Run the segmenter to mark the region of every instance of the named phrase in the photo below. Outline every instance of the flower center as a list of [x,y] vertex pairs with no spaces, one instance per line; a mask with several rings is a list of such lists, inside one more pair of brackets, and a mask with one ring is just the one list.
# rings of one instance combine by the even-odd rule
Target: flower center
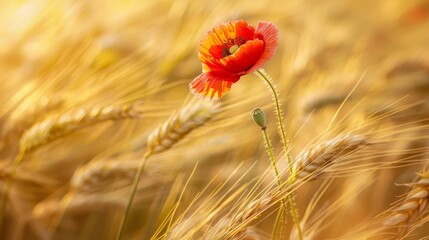
[[229,52],[230,54],[234,54],[239,48],[239,46],[238,45],[234,45],[229,48]]

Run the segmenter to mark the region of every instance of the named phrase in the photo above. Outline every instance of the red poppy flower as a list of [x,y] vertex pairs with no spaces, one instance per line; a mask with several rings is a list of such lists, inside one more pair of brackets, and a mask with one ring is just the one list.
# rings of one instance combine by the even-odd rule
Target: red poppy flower
[[228,22],[217,26],[208,32],[200,44],[199,53],[199,58],[202,64],[202,69],[203,73],[194,79],[190,84],[190,89],[194,94],[203,98],[207,97],[217,99],[223,97],[230,89],[232,84],[238,81],[241,76],[252,72],[262,67],[274,54],[277,48],[278,42],[278,29],[274,24],[267,22],[259,22],[256,29],[243,20],[237,20]]

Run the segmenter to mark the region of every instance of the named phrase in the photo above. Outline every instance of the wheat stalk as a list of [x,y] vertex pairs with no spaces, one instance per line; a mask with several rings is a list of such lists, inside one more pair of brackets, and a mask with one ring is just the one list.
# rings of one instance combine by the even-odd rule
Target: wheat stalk
[[116,120],[130,118],[137,118],[141,116],[141,112],[136,109],[134,105],[128,105],[126,106],[110,106],[101,108],[97,107],[86,109],[81,109],[77,111],[73,111],[57,116],[51,116],[38,123],[35,124],[25,132],[20,141],[20,152],[29,152],[40,146],[48,143],[75,131],[92,125],[110,120]]
[[216,104],[211,104],[204,102],[197,104],[190,104],[182,109],[181,109],[179,113],[173,115],[165,122],[148,135],[147,142],[147,152],[159,153],[166,150],[170,148],[194,129],[204,124],[212,118],[213,114],[217,112],[219,106]]
[[398,226],[399,235],[402,236],[406,234],[410,228],[417,220],[423,213],[428,203],[429,197],[429,172],[424,172],[419,174],[418,180],[410,184],[411,188],[401,205],[393,209],[392,214],[384,224],[388,226]]
[[348,134],[346,135],[337,137],[314,146],[305,149],[297,156],[296,161],[293,167],[294,173],[298,178],[303,178],[307,177],[311,175],[312,179],[322,171],[323,171],[323,168],[337,159],[344,156],[349,153],[363,146],[368,144],[367,138],[363,136],[357,135]]

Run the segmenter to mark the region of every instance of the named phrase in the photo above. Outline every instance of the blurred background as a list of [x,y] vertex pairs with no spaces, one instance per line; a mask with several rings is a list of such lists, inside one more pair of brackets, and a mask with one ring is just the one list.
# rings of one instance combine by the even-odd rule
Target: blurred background
[[[147,138],[172,116],[191,114],[188,107],[207,103],[190,95],[188,84],[202,72],[197,55],[200,41],[213,26],[233,19],[244,19],[254,26],[260,21],[270,21],[279,27],[279,46],[275,57],[263,67],[272,76],[281,98],[285,124],[291,147],[289,154],[294,158],[311,146],[345,134],[368,136],[369,145],[344,157],[327,168],[325,173],[313,181],[306,180],[293,185],[305,239],[398,239],[398,228],[383,224],[394,206],[406,201],[408,192],[425,168],[429,155],[429,0],[367,0],[351,1],[293,0],[245,1],[147,0],[143,1],[83,0],[68,1],[16,0],[0,0],[0,180],[3,196],[9,179],[15,179],[6,200],[6,209],[2,215],[1,239],[115,239],[137,168],[150,144]],[[287,179],[288,168],[277,131],[271,95],[258,78],[251,73],[232,86],[231,92],[214,105],[205,105],[211,116],[170,148],[148,158],[125,232],[126,239],[271,239],[279,199],[286,193],[277,193],[275,176],[269,163],[260,129],[249,116],[254,107],[264,107],[267,114],[269,132],[282,176]],[[405,239],[428,239],[427,193],[414,200],[420,207],[406,213],[414,216]],[[290,217],[285,224],[287,239],[298,239]],[[24,150],[23,159],[14,176],[13,162]],[[250,204],[271,196],[269,204]],[[417,186],[424,193],[429,187],[427,182]],[[180,122],[170,128],[186,125]]]

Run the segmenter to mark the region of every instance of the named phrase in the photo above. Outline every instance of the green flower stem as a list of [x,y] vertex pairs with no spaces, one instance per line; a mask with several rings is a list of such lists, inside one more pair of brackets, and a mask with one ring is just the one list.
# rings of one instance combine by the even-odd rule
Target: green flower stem
[[[275,111],[279,128],[279,131],[288,163],[289,172],[290,176],[288,180],[288,184],[294,181],[294,174],[292,166],[292,162],[289,153],[289,147],[285,132],[285,129],[283,124],[282,113],[280,106],[279,98],[273,83],[269,75],[262,69],[256,70],[255,74],[266,83],[268,87],[271,91],[275,104]],[[292,192],[286,196],[291,208],[291,214],[294,222],[297,228],[299,234],[300,240],[303,240],[303,236],[302,231],[300,224],[295,202],[293,192]],[[279,171],[276,171],[277,176]]]
[[276,92],[274,85],[270,79],[271,79],[267,73],[262,69],[260,69],[256,71],[256,75],[264,81],[272,92],[272,95],[275,102],[276,111],[275,111],[277,119],[278,125],[280,129],[279,133],[280,133],[281,138],[288,163],[289,168],[289,172],[291,176],[293,175],[292,162],[288,152],[289,148],[284,128],[281,109],[280,106],[278,94]]
[[279,172],[277,167],[273,151],[272,146],[267,133],[266,130],[267,129],[262,129],[263,134],[265,142],[269,155],[270,160],[272,165],[275,172],[277,183],[280,189],[282,189],[282,185]]
[[135,197],[139,182],[140,182],[141,176],[143,172],[144,167],[147,160],[152,154],[152,152],[148,150],[144,156],[138,169],[135,177],[134,180],[131,193],[129,198],[128,201],[125,212],[121,220],[119,229],[117,237],[118,240],[124,239],[124,228],[127,222],[128,217],[130,213],[132,204]]
[[[266,148],[267,148],[270,161],[275,173],[276,177],[277,184],[279,188],[279,191],[281,191],[283,187],[282,184],[279,172],[277,166],[273,151],[273,149],[265,127],[263,127],[262,130]],[[276,234],[280,224],[280,235],[284,234],[283,233],[284,225],[285,223],[283,215],[285,210],[287,209],[287,207],[283,199],[280,200],[281,205],[277,215],[273,229],[273,240],[277,239],[276,238]]]

